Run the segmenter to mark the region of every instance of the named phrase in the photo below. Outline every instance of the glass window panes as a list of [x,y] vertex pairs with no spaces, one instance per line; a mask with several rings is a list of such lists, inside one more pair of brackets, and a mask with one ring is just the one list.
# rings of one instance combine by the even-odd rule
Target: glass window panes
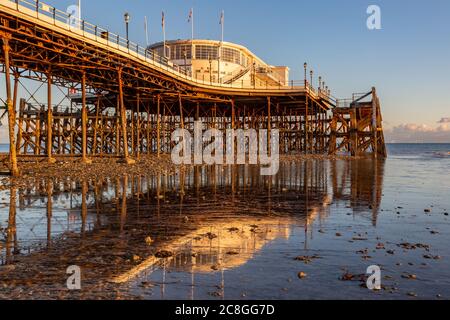
[[221,57],[223,61],[227,61],[228,62],[237,64],[241,64],[240,57],[240,52],[237,50],[230,48],[222,48],[222,57]]
[[205,60],[212,59],[214,60],[218,58],[218,48],[217,46],[205,45],[196,45],[195,52],[196,59],[201,59]]
[[[174,45],[169,48],[171,48],[170,53],[170,59],[173,60],[182,60],[186,58],[187,59],[191,59],[192,46],[190,45]],[[186,53],[186,57],[184,56]]]

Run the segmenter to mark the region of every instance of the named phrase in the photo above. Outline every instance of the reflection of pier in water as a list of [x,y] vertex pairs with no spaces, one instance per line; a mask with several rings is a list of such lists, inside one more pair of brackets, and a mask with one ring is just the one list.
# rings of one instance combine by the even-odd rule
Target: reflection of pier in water
[[[25,264],[61,266],[64,270],[70,264],[80,265],[87,272],[83,275],[92,280],[112,279],[116,282],[126,282],[162,260],[152,256],[159,250],[168,250],[181,254],[173,256],[172,264],[183,269],[188,267],[197,272],[211,271],[211,264],[217,264],[224,268],[232,268],[243,264],[268,242],[290,234],[289,226],[294,224],[308,226],[317,215],[324,217],[327,213],[327,205],[333,198],[328,181],[332,176],[334,197],[339,200],[366,201],[378,209],[381,186],[368,193],[360,187],[353,188],[354,179],[361,181],[372,178],[364,173],[345,175],[355,169],[354,164],[342,161],[348,169],[342,170],[339,166],[341,162],[308,161],[297,163],[283,163],[276,177],[260,177],[259,168],[249,166],[197,167],[173,176],[127,177],[111,180],[72,182],[74,181],[39,180],[33,185],[19,190],[11,189],[9,215],[2,252],[2,264],[19,261]],[[36,202],[46,206],[41,207],[32,238],[23,234],[28,226],[25,217]],[[54,270],[39,276],[55,277]],[[0,278],[9,277],[14,276],[0,272]],[[148,237],[152,238],[151,246],[144,240]],[[66,224],[62,221],[65,214]],[[361,194],[368,198],[361,199]]]
[[330,166],[331,170],[330,175],[333,191],[333,197],[335,200],[346,201],[352,209],[353,213],[358,214],[367,214],[370,209],[372,223],[376,226],[379,209],[382,197],[382,191],[384,172],[384,160],[362,159],[354,161],[333,161]]

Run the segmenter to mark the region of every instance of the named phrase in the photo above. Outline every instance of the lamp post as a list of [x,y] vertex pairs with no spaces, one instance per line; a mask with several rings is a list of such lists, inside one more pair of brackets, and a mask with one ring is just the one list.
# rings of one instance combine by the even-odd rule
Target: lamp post
[[307,64],[305,61],[304,66],[304,75],[305,89],[307,85]]
[[212,59],[210,55],[208,55],[209,65],[210,80],[210,84],[212,84]]
[[124,15],[124,18],[126,26],[126,33],[127,47],[129,47],[129,28],[130,16],[128,12],[127,11]]
[[256,88],[256,62],[253,62],[253,87]]
[[183,50],[184,66],[185,72],[187,76],[187,55],[186,50]]
[[318,84],[319,91],[320,93],[321,89],[321,84],[322,78],[320,75],[318,79],[319,81],[319,86]]
[[313,85],[313,70],[310,70],[310,86],[312,89]]

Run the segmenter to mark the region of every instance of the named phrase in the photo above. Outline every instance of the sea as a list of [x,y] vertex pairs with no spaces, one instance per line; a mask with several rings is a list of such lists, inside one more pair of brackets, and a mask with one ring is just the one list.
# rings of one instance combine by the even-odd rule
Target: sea
[[[66,269],[71,265],[78,265],[82,273],[82,298],[99,298],[247,300],[260,299],[399,299],[450,299],[450,144],[388,144],[388,158],[384,160],[363,159],[351,160],[316,159],[305,161],[282,163],[278,175],[270,178],[260,176],[258,168],[250,166],[196,167],[172,176],[126,176],[116,180],[94,178],[86,182],[37,178],[34,183],[20,185],[0,191],[0,281],[5,286],[0,292],[0,298],[13,298],[46,297],[68,299],[80,297],[66,289]],[[367,278],[375,267],[380,269],[380,291],[368,287]],[[7,151],[7,145],[0,145],[0,152]]]

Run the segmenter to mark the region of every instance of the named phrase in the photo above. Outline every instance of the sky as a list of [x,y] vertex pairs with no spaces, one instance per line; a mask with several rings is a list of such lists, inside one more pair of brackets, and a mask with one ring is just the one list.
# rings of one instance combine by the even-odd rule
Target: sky
[[[164,9],[166,20],[166,39],[191,38],[191,28],[187,21],[190,8],[194,8],[195,38],[210,39],[221,39],[220,12],[225,11],[224,40],[244,45],[266,62],[273,65],[285,65],[291,68],[291,79],[298,80],[303,78],[303,63],[307,61],[316,76],[321,75],[336,97],[345,99],[355,92],[367,92],[375,85],[381,104],[387,142],[450,142],[450,0],[419,1],[415,0],[320,0],[312,1],[290,0],[223,0],[100,0],[90,1],[82,0],[82,19],[116,32],[125,35],[124,12],[130,13],[130,40],[145,45],[144,15],[149,19],[150,43],[162,41],[161,13]],[[366,11],[369,5],[378,5],[381,10],[381,30],[368,30],[366,22],[369,16]],[[76,4],[77,0],[45,0],[48,4],[63,10],[72,4]],[[0,79],[0,97],[4,97],[4,79]]]

